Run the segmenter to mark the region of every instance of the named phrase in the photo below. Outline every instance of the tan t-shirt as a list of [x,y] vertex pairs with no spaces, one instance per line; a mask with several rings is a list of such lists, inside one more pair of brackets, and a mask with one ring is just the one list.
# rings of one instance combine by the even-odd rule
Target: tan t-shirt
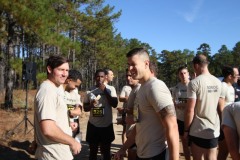
[[222,96],[225,100],[225,106],[229,105],[230,104],[234,103],[235,99],[235,91],[232,85],[230,87],[226,82],[222,82]]
[[195,113],[192,124],[191,125],[190,132],[189,134],[193,136],[205,139],[209,139],[216,138],[219,136],[220,132],[220,125],[219,116],[217,112],[217,107],[219,99],[221,92],[221,81],[212,75],[208,74],[209,75],[200,75],[191,81],[190,82],[188,86],[188,93],[187,91],[188,98],[191,98],[196,99]]
[[64,102],[63,97],[64,91],[62,85],[58,88],[49,81],[45,81],[41,84],[40,88],[37,93],[35,98],[34,119],[34,125],[36,141],[38,145],[38,147],[35,156],[40,160],[46,159],[65,160],[72,160],[73,158],[71,151],[69,146],[64,144],[58,143],[49,139],[45,136],[43,135],[41,130],[40,127],[39,122],[47,119],[55,121],[57,125],[62,131],[71,136],[72,132],[68,122],[67,109],[66,103]]
[[[236,102],[234,103],[233,103],[229,105],[224,108],[222,116],[223,120],[222,121],[222,125],[225,125],[232,128],[237,131],[238,135],[238,137],[240,137],[240,102]],[[240,138],[237,139],[239,139],[239,154],[240,152]]]
[[[185,84],[179,82],[173,89],[172,94],[176,104],[179,104],[180,103],[185,105],[186,107],[187,101],[187,87],[188,83],[186,84]],[[176,112],[178,121],[179,120],[184,121],[184,116],[185,108],[177,108],[176,106]]]
[[[82,105],[84,104],[82,104],[80,95],[76,92],[74,91],[69,92],[65,91],[64,93],[64,97],[63,97],[65,102],[67,105],[68,110],[73,110],[76,106],[77,105],[83,106]],[[77,115],[76,117],[75,117],[70,118],[69,116],[69,122],[74,122],[74,119],[78,119],[79,118]]]
[[[122,89],[120,93],[119,97],[129,97],[130,93],[132,89],[129,85],[125,85]],[[124,102],[123,104],[123,108],[127,108],[127,102]]]
[[[81,96],[77,93],[74,91],[69,92],[65,91],[64,94],[64,100],[66,103],[68,105],[72,105],[73,107],[77,104],[82,106],[83,105],[81,101]],[[69,106],[70,107],[72,106]]]
[[129,109],[133,109],[134,105],[134,103],[137,93],[141,86],[142,85],[138,83],[138,84],[133,87],[131,92],[130,93],[127,104],[127,108]]
[[[91,109],[90,113],[89,122],[95,126],[98,127],[108,127],[111,123],[112,125],[112,105],[111,107],[103,91],[98,88],[96,88],[96,86],[92,87],[89,92],[88,90],[86,96],[84,99],[84,103],[89,103],[90,101],[90,99],[88,95],[91,93],[95,95],[97,97],[99,95],[102,97],[99,100],[99,104],[103,110],[104,111],[104,115],[101,117],[94,117],[93,114],[93,109]],[[113,97],[117,97],[116,91],[114,87],[109,85],[106,85],[107,90],[110,94]]]
[[134,107],[138,107],[139,115],[139,120],[136,124],[136,135],[137,155],[141,158],[149,158],[155,156],[159,154],[167,147],[164,127],[160,120],[160,117],[157,112],[158,112],[167,106],[173,105],[171,94],[164,82],[153,77],[143,84],[142,84],[137,94],[135,102]]
[[[131,92],[130,93],[127,103],[127,107],[129,110],[133,110],[134,106],[134,102],[138,91],[140,88],[141,84],[137,83],[139,84],[137,84],[133,87]],[[130,132],[130,128],[131,128],[136,125],[134,124],[132,125],[126,124],[126,133],[128,134]],[[127,117],[132,117],[133,115],[131,114],[127,114]]]

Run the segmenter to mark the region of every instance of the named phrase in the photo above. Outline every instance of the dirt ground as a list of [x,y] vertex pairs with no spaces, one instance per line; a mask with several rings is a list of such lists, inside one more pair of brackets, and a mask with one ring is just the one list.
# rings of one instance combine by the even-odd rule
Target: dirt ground
[[[28,152],[28,148],[33,139],[33,127],[31,123],[33,123],[33,112],[32,108],[33,100],[33,95],[35,95],[35,91],[30,91],[28,98],[28,106],[27,110],[25,100],[26,94],[22,91],[15,91],[14,94],[15,99],[13,103],[15,107],[10,110],[0,109],[0,160],[34,160],[34,156]],[[82,148],[81,153],[73,158],[76,160],[87,160],[89,155],[89,149],[88,145],[85,140],[86,134],[86,127],[89,115],[88,113],[83,113],[81,117],[80,125],[82,134]],[[115,135],[115,139],[111,147],[111,152],[114,154],[120,148],[122,143],[121,138],[122,126],[116,124],[116,120],[117,114],[116,109],[113,109],[113,119]],[[184,160],[181,144],[180,146],[180,160]],[[25,112],[28,114],[25,117]],[[0,101],[2,103],[1,96]],[[99,157],[100,160],[100,154]],[[227,158],[230,159],[232,158]]]

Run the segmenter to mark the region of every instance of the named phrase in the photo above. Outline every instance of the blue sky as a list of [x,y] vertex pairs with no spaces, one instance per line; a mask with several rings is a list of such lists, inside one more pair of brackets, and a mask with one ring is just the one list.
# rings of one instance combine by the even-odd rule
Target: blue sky
[[210,45],[212,54],[215,54],[221,47],[224,43],[230,51],[240,39],[240,0],[106,0],[105,3],[115,7],[115,12],[121,10],[122,10],[122,14],[117,23],[115,23],[115,27],[122,36],[124,38],[130,39],[131,38],[136,38],[142,42],[147,43],[159,53],[165,49],[170,51],[188,49],[196,52],[197,48],[203,43],[207,43]]

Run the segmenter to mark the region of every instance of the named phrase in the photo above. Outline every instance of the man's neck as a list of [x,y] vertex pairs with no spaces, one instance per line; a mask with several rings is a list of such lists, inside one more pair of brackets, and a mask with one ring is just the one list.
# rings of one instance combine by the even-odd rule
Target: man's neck
[[140,83],[138,83],[130,85],[131,88],[133,88],[139,84]]
[[146,82],[151,78],[154,77],[151,73],[152,72],[148,72],[144,75],[146,76],[142,76],[144,77],[138,81],[140,82],[138,83],[143,84]]
[[233,83],[232,83],[230,79],[224,79],[224,81],[228,86],[232,86]]
[[185,85],[189,83],[189,80],[185,80],[183,81],[180,82]]
[[66,91],[70,93],[72,90],[71,90],[66,86],[68,85],[64,83],[63,85],[64,91]]
[[58,87],[61,86],[55,83],[50,79],[48,77],[47,81],[54,85],[56,87]]
[[202,69],[198,72],[200,73],[197,73],[197,77],[199,75],[206,75],[211,73],[209,72],[208,68],[204,67],[206,68],[200,68]]

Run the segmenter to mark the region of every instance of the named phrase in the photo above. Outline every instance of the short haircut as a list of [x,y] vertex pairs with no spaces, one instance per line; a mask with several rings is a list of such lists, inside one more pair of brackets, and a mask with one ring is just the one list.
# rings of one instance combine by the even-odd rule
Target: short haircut
[[99,72],[103,72],[106,76],[105,70],[103,69],[100,69],[96,70],[95,74],[95,78],[97,76]]
[[108,75],[110,70],[111,71],[113,70],[109,68],[105,68],[103,69],[105,73],[105,75]]
[[146,49],[142,48],[135,48],[131,50],[127,53],[126,57],[128,58],[133,56],[137,54],[147,56],[149,60],[149,54]]
[[69,75],[67,79],[71,79],[75,81],[77,81],[79,79],[81,82],[82,80],[82,75],[79,71],[75,69],[71,69],[70,71],[69,69]]
[[151,70],[152,74],[153,72],[156,77],[158,73],[158,68],[157,63],[155,63],[151,61],[150,60],[149,66],[150,72]]
[[206,56],[202,54],[199,54],[194,57],[192,63],[193,61],[193,64],[205,65],[210,63],[209,62]]
[[60,66],[65,63],[69,63],[68,62],[67,58],[64,57],[60,55],[51,55],[47,60],[46,66],[48,67],[48,66],[52,69],[54,69]]
[[184,69],[188,70],[186,66],[180,66],[177,70],[178,75],[179,73],[179,72],[183,70]]
[[234,72],[233,67],[229,66],[228,67],[227,65],[223,67],[222,70],[222,74],[224,78],[225,78],[230,75],[234,75]]

